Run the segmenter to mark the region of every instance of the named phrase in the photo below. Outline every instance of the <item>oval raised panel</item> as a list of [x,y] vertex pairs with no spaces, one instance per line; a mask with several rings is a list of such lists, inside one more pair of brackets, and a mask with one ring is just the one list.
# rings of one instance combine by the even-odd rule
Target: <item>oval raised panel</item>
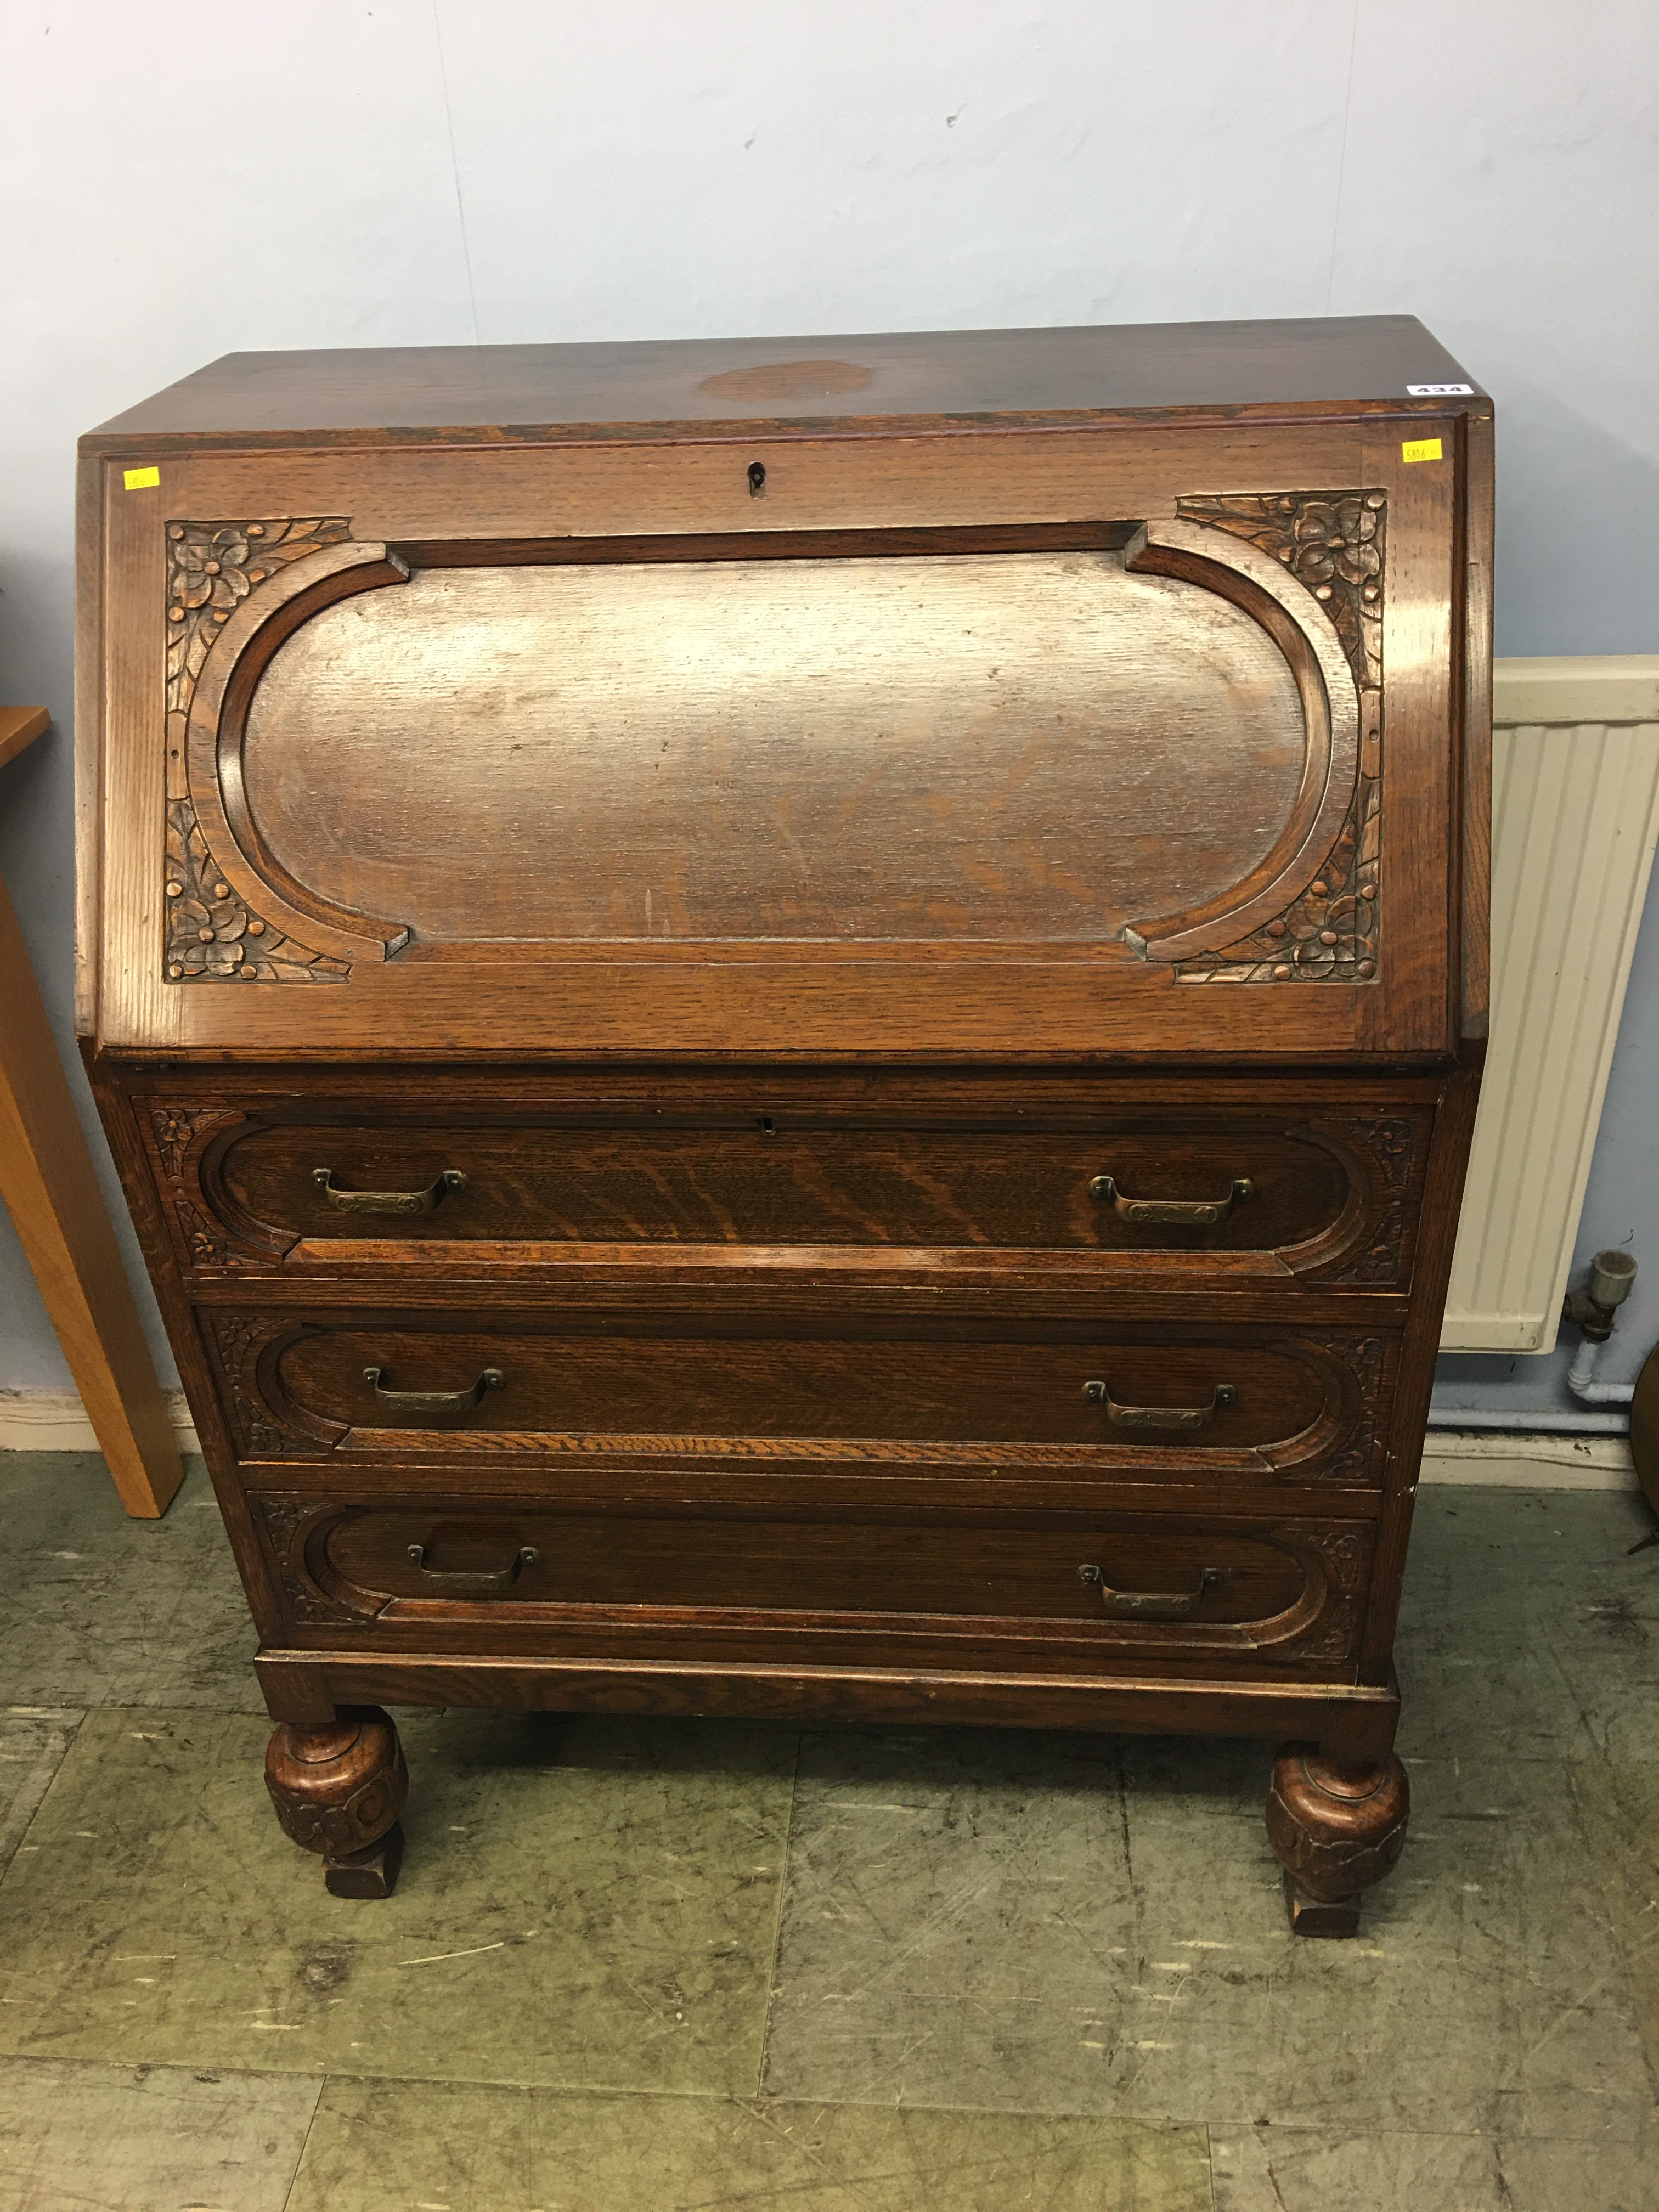
[[[1261,1456],[1327,1435],[1345,1395],[1340,1358],[1295,1340],[1148,1343],[1104,1335],[1091,1342],[769,1338],[534,1331],[507,1322],[459,1328],[358,1323],[316,1326],[287,1342],[270,1371],[273,1405],[290,1406],[325,1431],[350,1427],[356,1448],[433,1433],[433,1417],[421,1407],[390,1405],[365,1378],[373,1366],[386,1389],[446,1397],[469,1392],[487,1369],[502,1373],[503,1387],[481,1393],[445,1430],[446,1449],[471,1450],[495,1434],[582,1438],[584,1449],[696,1449],[739,1439],[745,1449],[775,1440],[797,1450],[822,1439],[840,1456],[890,1456],[909,1444],[1016,1449],[1057,1445],[1173,1466],[1182,1454],[1224,1470],[1261,1471]],[[1179,1409],[1212,1405],[1218,1383],[1234,1389],[1199,1433],[1133,1434],[1114,1425],[1085,1385],[1103,1376],[1119,1404]]]
[[1242,607],[1184,579],[1126,571],[1121,554],[1075,552],[417,569],[408,583],[325,605],[276,651],[249,704],[241,752],[246,799],[267,849],[300,887],[339,910],[395,917],[426,940],[1109,943],[1139,917],[1212,908],[1261,870],[1303,804],[1311,744],[1297,679],[1279,646]]

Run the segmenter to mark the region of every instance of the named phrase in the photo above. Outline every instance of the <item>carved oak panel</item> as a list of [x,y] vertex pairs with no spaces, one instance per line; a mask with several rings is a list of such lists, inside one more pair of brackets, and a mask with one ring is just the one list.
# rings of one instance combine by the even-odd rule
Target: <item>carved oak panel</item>
[[630,1318],[599,1331],[471,1316],[277,1321],[218,1313],[207,1316],[240,1432],[251,1455],[404,1455],[482,1462],[499,1454],[616,1462],[645,1460],[940,1469],[970,1482],[1014,1468],[1125,1480],[1372,1483],[1374,1444],[1390,1393],[1389,1340],[1356,1331],[1312,1338],[1256,1329],[1117,1328],[1016,1334],[763,1335]]
[[[1382,559],[1382,495],[1288,499],[1286,551],[1269,523],[1248,534],[1220,502],[1182,501],[1176,520],[1097,526],[1071,550],[883,553],[872,558],[734,558],[468,562],[351,539],[344,520],[169,525],[169,755],[166,973],[170,981],[347,981],[352,959],[464,945],[740,948],[772,941],[853,955],[900,943],[1036,948],[1078,957],[1113,946],[1201,980],[1186,956],[1250,928],[1292,939],[1289,975],[1375,977],[1379,688],[1355,674],[1312,575]],[[1180,750],[1147,753],[1147,722],[1182,731]],[[1372,635],[1374,580],[1358,592],[1356,635]]]
[[197,1115],[168,1106],[152,1109],[183,1138],[158,1139],[158,1176],[193,1267],[353,1263],[344,1247],[403,1245],[555,1264],[588,1248],[723,1255],[865,1247],[891,1260],[949,1250],[959,1263],[1024,1251],[1189,1277],[1210,1272],[1382,1288],[1407,1283],[1431,1124],[1431,1112],[1345,1115],[1316,1107],[1305,1121],[1227,1107],[1110,1111],[1104,1101],[1085,1126],[1009,1127],[975,1115],[969,1096],[943,1127],[923,1105],[882,1110],[879,1091],[868,1092],[866,1113],[744,1111],[751,1096],[735,1085],[728,1100],[665,1127],[592,1109],[544,1122],[388,1121],[383,1097]]
[[1280,1519],[1202,1521],[1115,1512],[1040,1529],[1016,1522],[932,1526],[922,1546],[908,1529],[819,1513],[794,1520],[793,1539],[763,1516],[640,1518],[569,1510],[508,1498],[283,1499],[260,1496],[255,1502],[293,1619],[303,1626],[459,1629],[476,1650],[532,1631],[602,1648],[624,1606],[661,1644],[704,1638],[717,1622],[728,1636],[833,1634],[878,1618],[884,1637],[981,1638],[1018,1627],[1035,1657],[1039,1637],[1077,1662],[1091,1651],[1254,1656],[1265,1662],[1351,1660],[1375,1540],[1366,1524]]

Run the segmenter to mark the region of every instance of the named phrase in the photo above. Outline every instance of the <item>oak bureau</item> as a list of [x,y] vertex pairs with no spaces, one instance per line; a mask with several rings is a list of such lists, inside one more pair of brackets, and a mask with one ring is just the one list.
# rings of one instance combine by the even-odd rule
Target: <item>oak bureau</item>
[[1251,1734],[1278,1743],[1267,1821],[1300,1929],[1343,1935],[1405,1837],[1391,1644],[1486,1023],[1491,403],[1412,318],[875,337],[229,356],[89,434],[81,459],[81,1036],[258,1631],[277,1816],[343,1895],[385,1895],[396,1875],[406,1774],[387,1705],[466,1705]]

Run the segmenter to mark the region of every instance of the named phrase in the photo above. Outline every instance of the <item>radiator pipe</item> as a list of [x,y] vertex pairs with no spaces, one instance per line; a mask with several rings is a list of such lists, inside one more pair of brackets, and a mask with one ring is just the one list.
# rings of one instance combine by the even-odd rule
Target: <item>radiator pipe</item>
[[1524,1411],[1431,1408],[1426,1425],[1431,1431],[1459,1430],[1535,1434],[1625,1434],[1630,1426],[1626,1410],[1632,1401],[1635,1384],[1601,1382],[1594,1379],[1601,1349],[1614,1330],[1617,1309],[1629,1295],[1638,1268],[1632,1255],[1613,1248],[1595,1255],[1584,1290],[1566,1295],[1563,1316],[1578,1327],[1583,1339],[1566,1376],[1568,1389],[1587,1411],[1565,1408]]
[[1566,1377],[1569,1389],[1584,1405],[1591,1407],[1616,1405],[1629,1407],[1634,1394],[1634,1383],[1597,1382],[1595,1373],[1604,1345],[1589,1338],[1581,1342]]
[[1586,1407],[1629,1406],[1634,1395],[1634,1384],[1600,1382],[1594,1378],[1601,1352],[1615,1328],[1617,1310],[1630,1295],[1638,1267],[1632,1255],[1616,1248],[1599,1252],[1593,1259],[1584,1291],[1566,1295],[1563,1316],[1580,1328],[1582,1340],[1566,1377],[1570,1391]]

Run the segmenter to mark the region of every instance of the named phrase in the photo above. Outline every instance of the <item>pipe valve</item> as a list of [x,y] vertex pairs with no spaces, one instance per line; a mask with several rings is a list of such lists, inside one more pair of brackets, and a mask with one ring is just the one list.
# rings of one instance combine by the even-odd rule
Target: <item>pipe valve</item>
[[1638,1269],[1635,1257],[1620,1249],[1611,1249],[1597,1253],[1592,1260],[1584,1291],[1568,1293],[1564,1304],[1564,1316],[1576,1324],[1587,1343],[1599,1344],[1607,1341],[1613,1330],[1616,1310],[1629,1296]]

